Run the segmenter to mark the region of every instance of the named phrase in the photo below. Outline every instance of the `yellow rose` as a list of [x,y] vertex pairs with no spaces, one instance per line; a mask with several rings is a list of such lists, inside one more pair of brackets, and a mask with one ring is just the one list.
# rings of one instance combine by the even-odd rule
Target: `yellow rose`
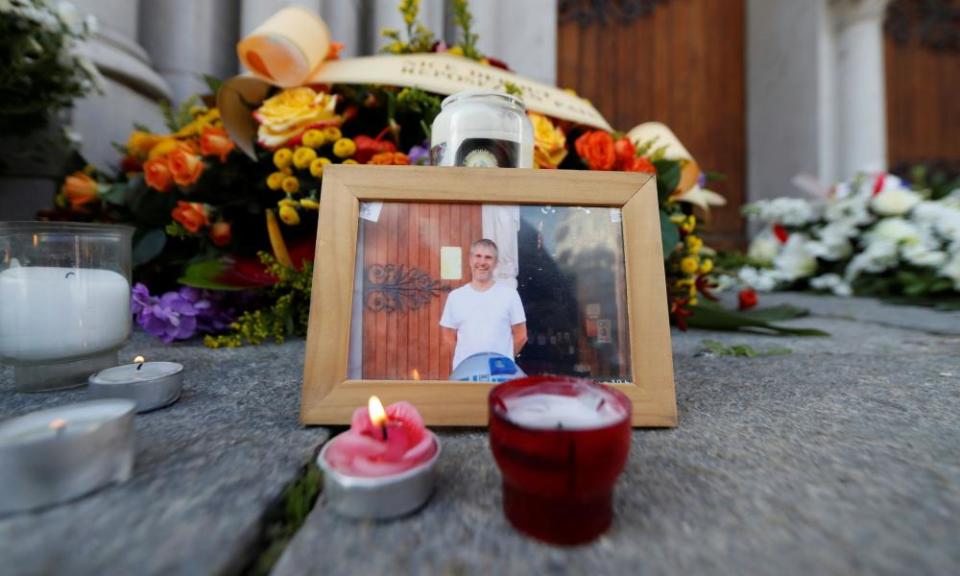
[[282,172],[274,172],[269,175],[266,181],[268,188],[272,190],[280,190],[282,187],[282,183],[286,175]]
[[142,131],[133,131],[128,139],[126,147],[128,154],[141,159],[146,158],[151,150],[163,137],[161,136]]
[[356,145],[353,140],[346,138],[341,138],[336,140],[333,146],[333,154],[340,158],[347,158],[352,156],[356,151]]
[[165,136],[160,139],[150,150],[148,154],[148,160],[153,160],[161,157],[177,149],[179,145],[179,141],[171,137]]
[[318,148],[324,145],[326,140],[322,131],[317,129],[309,129],[304,134],[302,138],[303,145],[313,148]]
[[323,171],[325,166],[331,163],[330,159],[323,157],[315,159],[311,162],[310,167],[310,171],[311,175],[317,178],[322,177]]
[[316,152],[311,148],[303,146],[296,149],[293,155],[293,163],[296,168],[300,169],[304,169],[310,166],[313,161],[317,158]]
[[555,126],[548,118],[540,114],[529,112],[529,116],[534,128],[534,158],[536,166],[542,168],[556,168],[564,159],[567,154],[565,135],[560,128]]
[[291,165],[293,158],[293,153],[290,149],[282,148],[274,152],[273,159],[274,164],[278,169],[283,170]]
[[254,113],[254,117],[259,123],[258,140],[261,145],[270,148],[280,146],[312,127],[326,123],[339,123],[340,119],[335,112],[337,100],[336,96],[321,92],[316,92],[307,86],[285,90],[264,101]]
[[296,177],[292,176],[288,176],[283,179],[281,186],[283,191],[289,194],[293,194],[299,192],[299,181]]

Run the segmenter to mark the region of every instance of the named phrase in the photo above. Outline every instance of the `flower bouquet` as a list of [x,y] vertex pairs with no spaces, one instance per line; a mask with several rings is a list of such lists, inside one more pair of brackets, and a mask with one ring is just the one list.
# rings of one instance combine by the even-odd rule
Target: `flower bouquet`
[[[169,133],[155,135],[138,128],[121,148],[121,172],[113,177],[87,170],[69,176],[58,199],[61,216],[133,223],[137,229],[134,250],[136,286],[134,313],[142,327],[168,341],[205,333],[208,346],[236,345],[305,334],[310,300],[311,269],[322,178],[327,166],[338,163],[409,165],[428,163],[429,128],[439,111],[443,95],[418,88],[366,83],[306,83],[282,88],[240,79],[229,80],[230,90],[220,88],[219,107],[195,98],[167,114]],[[712,296],[713,253],[697,235],[693,205],[706,207],[723,199],[701,187],[705,183],[697,164],[663,125],[643,125],[626,134],[595,127],[605,123],[585,101],[562,94],[583,109],[566,118],[530,111],[535,131],[535,165],[543,169],[626,170],[656,174],[672,318],[683,329]],[[418,19],[417,2],[400,2],[407,32],[386,31],[389,54],[439,54],[480,63],[484,68],[500,70],[504,65],[479,53],[466,0],[453,2],[463,42],[452,47],[436,41]],[[317,64],[342,74],[345,67],[336,68],[339,45],[331,43]],[[727,328],[758,326],[732,317],[719,324]],[[503,89],[522,93],[522,88],[505,79]]]
[[738,281],[760,291],[780,289],[811,289],[843,296],[855,294],[933,303],[943,307],[960,307],[960,179],[950,181],[942,177],[928,183],[924,169],[915,169],[913,183],[908,183],[891,173],[863,174],[820,193],[816,200],[785,198],[754,203],[745,207],[744,212],[751,221],[764,226],[750,244],[744,265],[738,272]]

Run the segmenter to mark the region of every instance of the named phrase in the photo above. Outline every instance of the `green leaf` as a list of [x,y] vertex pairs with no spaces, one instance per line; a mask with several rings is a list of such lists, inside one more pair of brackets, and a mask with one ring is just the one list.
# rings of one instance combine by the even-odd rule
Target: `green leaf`
[[133,266],[138,266],[151,260],[161,253],[166,244],[167,236],[164,229],[160,228],[156,228],[148,231],[139,238],[135,243],[132,253]]
[[829,336],[829,334],[818,329],[800,328],[794,328],[777,325],[758,317],[756,310],[751,314],[733,310],[729,310],[717,304],[706,301],[690,308],[693,313],[686,321],[689,326],[715,330],[732,331],[745,331],[776,335],[815,336]]
[[244,288],[228,284],[219,279],[226,272],[226,265],[222,262],[218,260],[207,260],[190,264],[186,269],[183,276],[178,279],[179,283],[184,285],[202,289],[221,290],[240,290]]
[[209,90],[211,94],[216,95],[223,83],[222,80],[212,75],[204,74],[203,79]]
[[745,344],[741,344],[728,346],[716,340],[707,339],[702,342],[705,351],[711,354],[720,356],[757,357],[791,354],[792,350],[785,347],[775,347],[758,352],[750,346]]
[[787,304],[780,305],[743,311],[737,313],[750,319],[768,322],[776,322],[790,320],[807,316],[809,315],[809,310],[791,305]]
[[660,213],[660,221],[661,235],[663,247],[664,260],[668,259],[679,242],[680,237],[679,230],[675,224],[671,222],[668,214],[661,210]]
[[653,163],[657,171],[657,176],[658,198],[661,205],[666,201],[679,184],[681,176],[681,169],[680,162],[672,160],[658,160]]
[[127,193],[127,187],[126,183],[114,183],[101,190],[100,197],[105,201],[111,204],[121,206],[125,204]]

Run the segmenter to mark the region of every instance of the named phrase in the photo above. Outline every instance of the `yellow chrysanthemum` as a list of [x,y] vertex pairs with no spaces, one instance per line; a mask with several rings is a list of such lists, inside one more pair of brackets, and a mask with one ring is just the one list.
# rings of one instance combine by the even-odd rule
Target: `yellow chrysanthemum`
[[319,210],[319,203],[315,199],[309,198],[304,198],[300,200],[300,204],[303,208],[313,210]]
[[323,177],[322,176],[325,166],[331,163],[330,159],[324,157],[320,157],[312,161],[310,165],[310,171],[311,175],[317,178]]
[[296,149],[293,155],[293,163],[296,168],[301,169],[308,168],[315,159],[317,159],[317,154],[312,148],[303,146]]
[[698,270],[699,266],[699,262],[697,258],[692,256],[687,256],[681,260],[680,264],[680,268],[683,273],[689,275],[694,274]]
[[350,158],[356,151],[356,145],[353,140],[346,138],[341,138],[336,140],[333,147],[333,154],[340,158]]
[[282,204],[279,208],[279,217],[286,225],[295,226],[300,223],[300,219],[298,211],[292,206],[288,204]]
[[334,142],[341,138],[342,134],[339,128],[334,126],[328,126],[323,129],[323,133],[324,137],[327,142]]
[[268,188],[272,190],[281,190],[283,181],[286,176],[283,172],[274,172],[269,175],[266,181]]
[[343,160],[342,164],[357,164],[359,163],[355,160],[351,158],[349,159]]
[[703,245],[702,239],[691,234],[685,237],[685,241],[688,251],[694,254],[698,254]]
[[293,194],[299,192],[299,181],[296,177],[292,176],[287,176],[283,179],[281,187],[283,191],[289,194]]
[[289,167],[293,159],[293,153],[290,149],[282,148],[276,151],[273,156],[273,160],[274,164],[278,169],[282,170],[285,168]]
[[310,129],[305,132],[302,138],[303,145],[313,148],[318,148],[324,145],[326,141],[325,137],[322,131],[317,129]]
[[699,271],[700,274],[709,274],[713,270],[714,264],[713,260],[707,260],[703,261],[700,266]]

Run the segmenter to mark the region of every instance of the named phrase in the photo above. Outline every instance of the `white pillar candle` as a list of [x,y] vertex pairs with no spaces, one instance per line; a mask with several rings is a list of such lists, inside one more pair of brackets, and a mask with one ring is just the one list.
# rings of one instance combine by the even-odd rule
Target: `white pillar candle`
[[612,425],[622,420],[627,415],[614,398],[600,393],[592,393],[573,396],[540,393],[509,397],[505,399],[507,418],[513,423],[526,428],[543,429],[553,429],[560,428],[574,430],[594,429]]
[[114,271],[99,269],[47,267],[13,267],[0,272],[0,357],[22,362],[39,362],[87,356],[118,348],[129,336],[131,323],[129,283],[123,275]]

